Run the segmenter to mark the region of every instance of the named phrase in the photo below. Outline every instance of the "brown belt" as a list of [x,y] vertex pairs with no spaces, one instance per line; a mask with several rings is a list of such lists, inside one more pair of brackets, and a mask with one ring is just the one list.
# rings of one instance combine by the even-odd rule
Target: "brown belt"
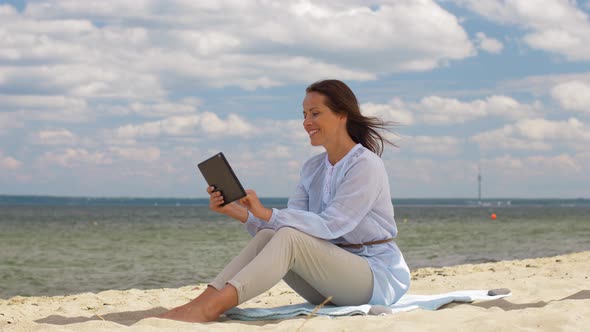
[[393,241],[393,238],[389,238],[389,239],[374,241],[358,244],[336,244],[337,246],[345,248],[353,248],[358,249],[364,247],[362,246],[370,245],[381,244],[391,242]]

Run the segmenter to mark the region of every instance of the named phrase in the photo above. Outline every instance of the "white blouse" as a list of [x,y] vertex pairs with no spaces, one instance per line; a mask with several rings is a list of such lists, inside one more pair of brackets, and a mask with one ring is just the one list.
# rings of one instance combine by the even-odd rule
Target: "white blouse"
[[[394,211],[390,196],[388,176],[381,158],[358,143],[347,155],[334,165],[330,165],[326,151],[309,159],[302,168],[300,181],[293,196],[289,199],[287,209],[273,209],[272,216],[268,223],[249,214],[245,229],[253,236],[261,229],[268,228],[277,230],[283,227],[292,227],[315,237],[327,240],[335,244],[342,243],[358,244],[397,237],[397,229],[394,218]],[[374,282],[373,294],[369,304],[390,305],[398,301],[410,286],[410,272],[401,252],[394,241],[382,244],[364,246],[358,249],[352,248],[343,248],[366,259],[372,269]]]

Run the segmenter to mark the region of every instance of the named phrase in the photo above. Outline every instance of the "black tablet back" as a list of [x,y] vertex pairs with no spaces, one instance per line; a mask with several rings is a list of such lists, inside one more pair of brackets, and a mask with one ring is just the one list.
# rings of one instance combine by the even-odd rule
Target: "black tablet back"
[[221,152],[198,164],[198,167],[208,184],[214,187],[221,192],[224,198],[223,206],[246,196],[245,191],[222,152]]

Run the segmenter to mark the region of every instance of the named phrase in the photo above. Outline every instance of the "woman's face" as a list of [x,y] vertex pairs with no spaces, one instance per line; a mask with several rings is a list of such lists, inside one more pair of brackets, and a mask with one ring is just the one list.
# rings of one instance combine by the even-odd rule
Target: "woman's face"
[[339,138],[343,130],[346,133],[346,117],[335,113],[329,108],[324,103],[325,96],[316,92],[311,92],[306,94],[306,96],[303,102],[303,114],[304,118],[303,125],[310,138],[311,145],[316,146],[329,146]]

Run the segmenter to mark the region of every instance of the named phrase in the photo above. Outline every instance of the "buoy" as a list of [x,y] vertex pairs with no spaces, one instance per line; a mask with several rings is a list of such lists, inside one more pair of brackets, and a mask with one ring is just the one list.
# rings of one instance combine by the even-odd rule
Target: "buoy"
[[494,220],[498,217],[497,216],[495,213],[492,213],[490,216],[491,219]]

